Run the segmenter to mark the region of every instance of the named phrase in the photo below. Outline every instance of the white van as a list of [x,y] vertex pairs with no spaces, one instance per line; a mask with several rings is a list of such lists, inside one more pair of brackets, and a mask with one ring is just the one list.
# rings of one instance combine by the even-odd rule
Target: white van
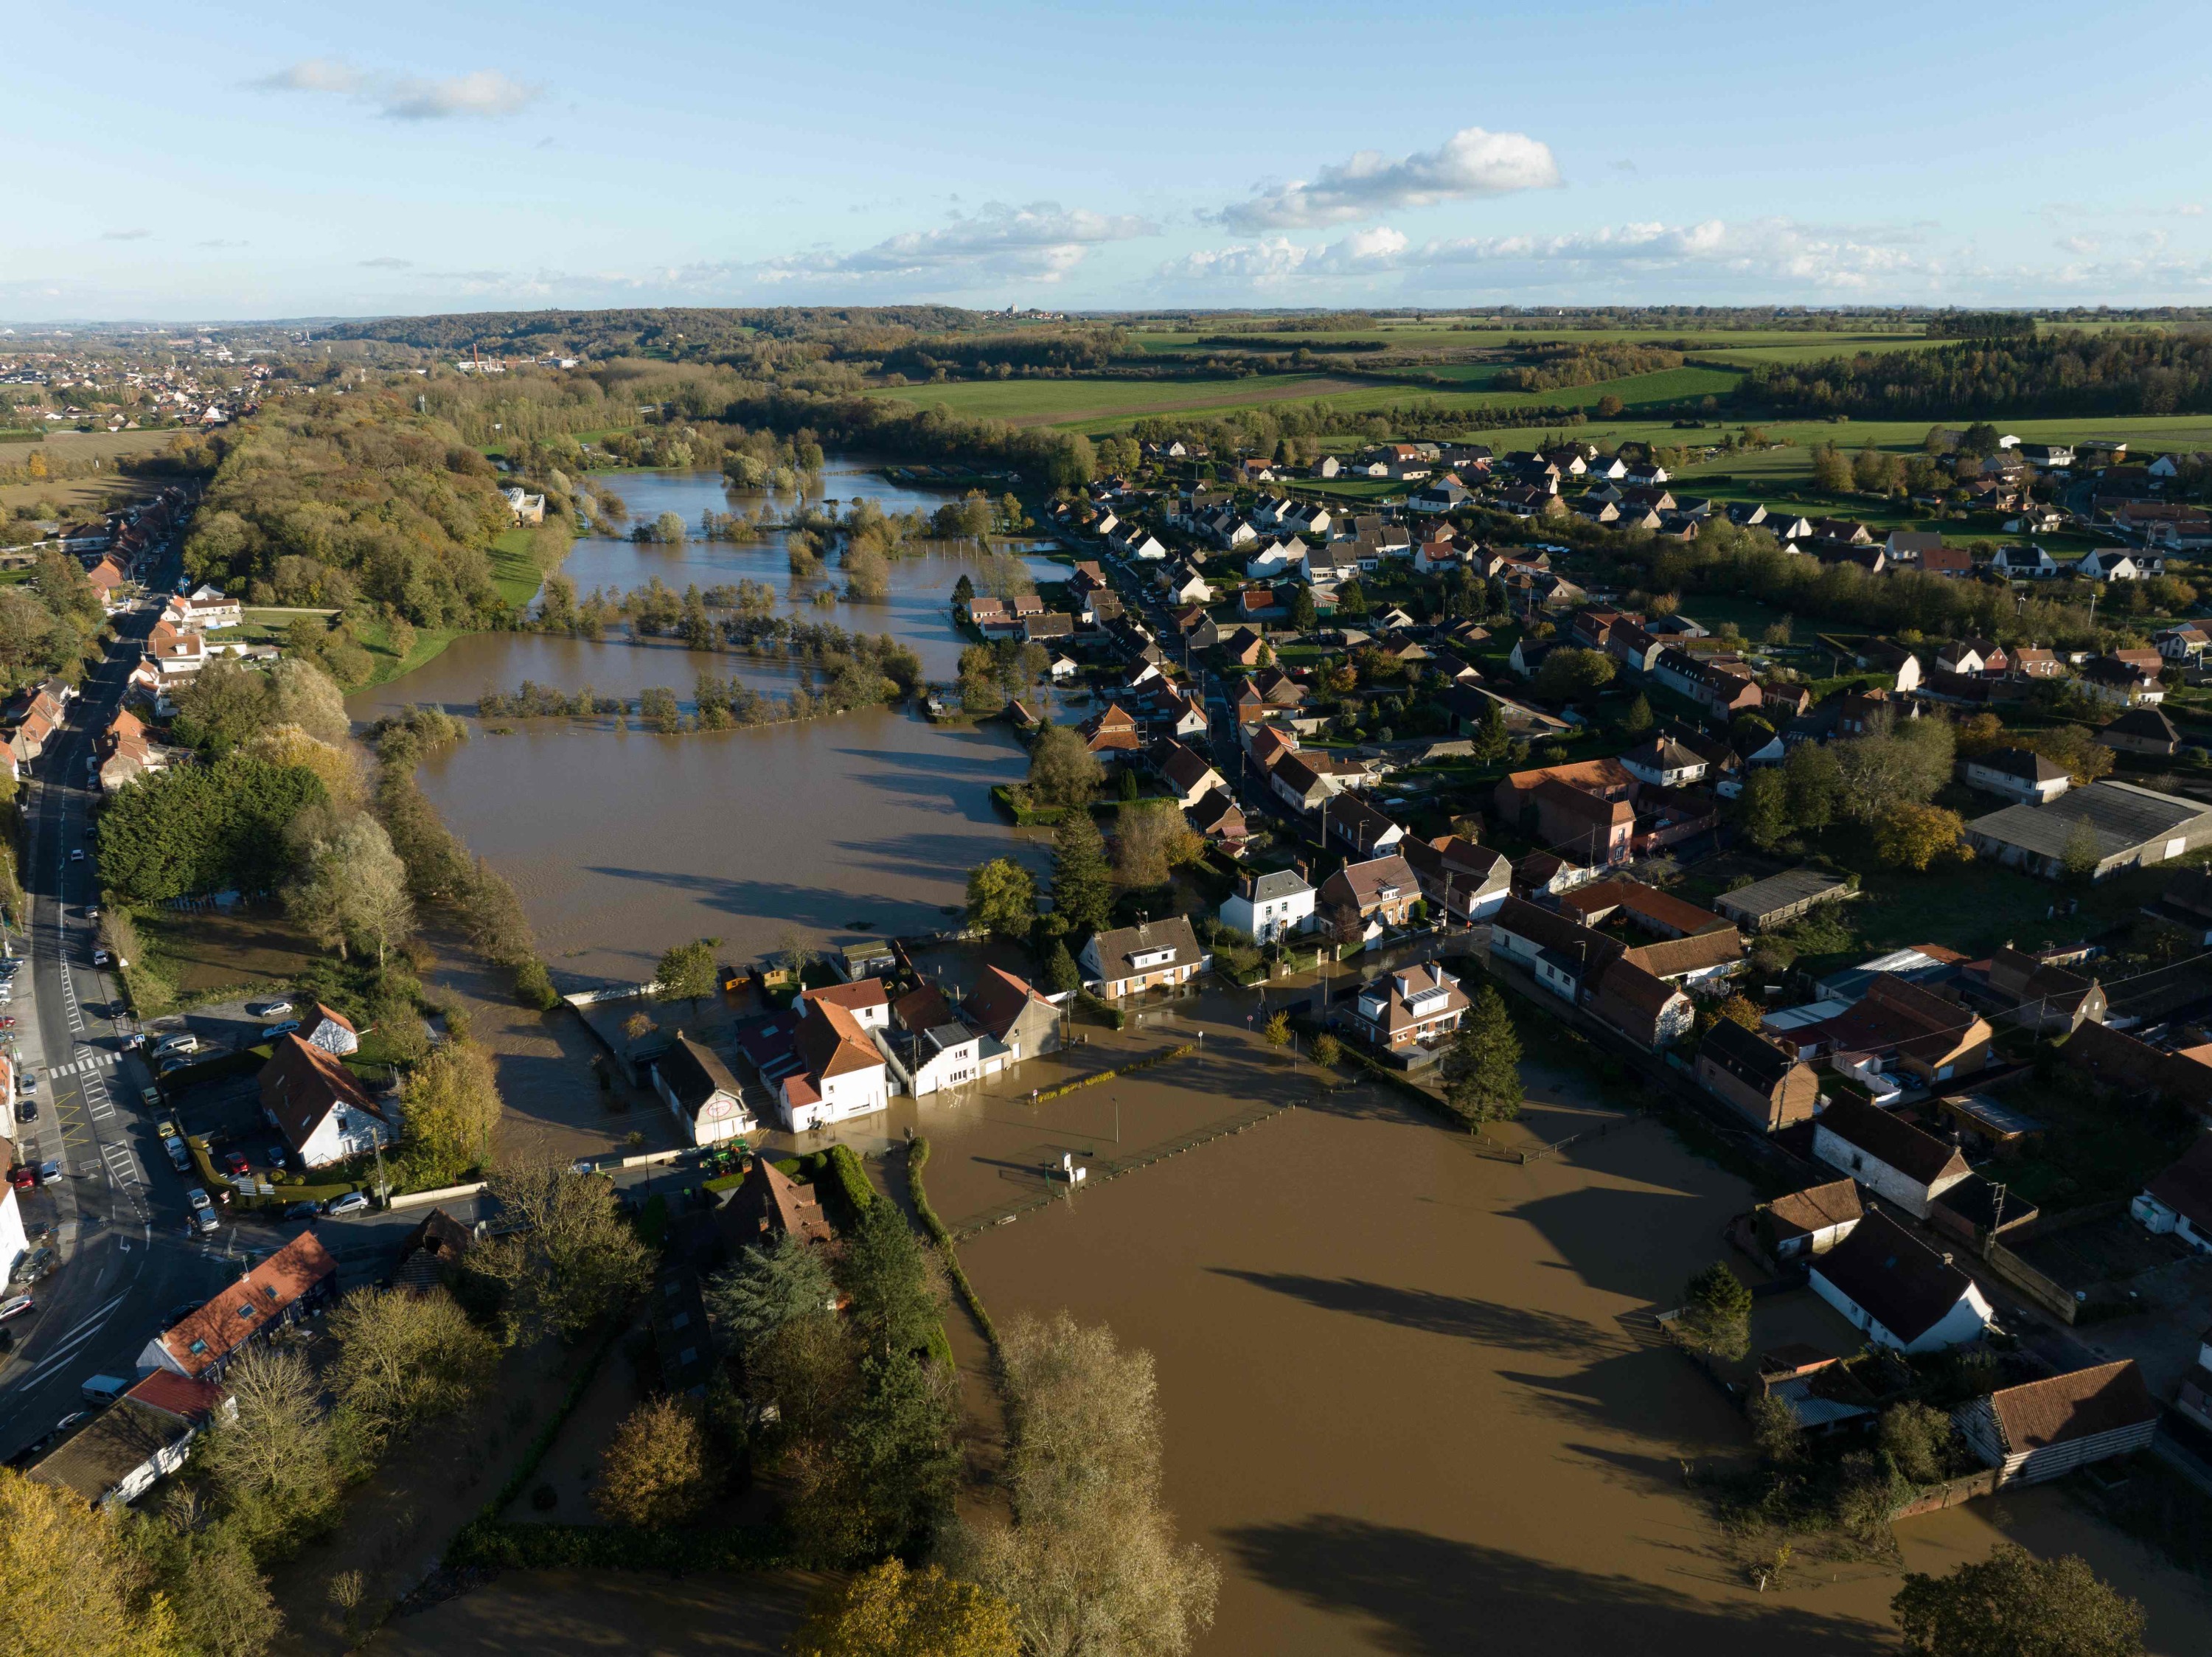
[[88,1402],[102,1404],[110,1404],[123,1395],[133,1383],[130,1380],[104,1374],[96,1374],[87,1379],[81,1386],[81,1395]]

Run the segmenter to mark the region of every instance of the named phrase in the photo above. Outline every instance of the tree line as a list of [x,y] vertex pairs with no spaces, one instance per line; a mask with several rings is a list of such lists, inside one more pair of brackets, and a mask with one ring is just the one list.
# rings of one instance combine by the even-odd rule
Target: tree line
[[2212,332],[2202,329],[2087,331],[2063,329],[2030,337],[1977,338],[1934,349],[1838,356],[1814,362],[1766,364],[1753,368],[1731,398],[1746,408],[1802,417],[1840,414],[1877,418],[2156,415],[2212,411]]

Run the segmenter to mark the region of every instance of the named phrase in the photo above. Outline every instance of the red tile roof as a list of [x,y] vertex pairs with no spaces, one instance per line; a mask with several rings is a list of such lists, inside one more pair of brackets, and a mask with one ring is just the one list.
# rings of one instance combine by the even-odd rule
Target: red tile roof
[[336,1262],[311,1230],[300,1235],[157,1338],[173,1360],[189,1377],[198,1379],[265,1329],[287,1309],[337,1274]]

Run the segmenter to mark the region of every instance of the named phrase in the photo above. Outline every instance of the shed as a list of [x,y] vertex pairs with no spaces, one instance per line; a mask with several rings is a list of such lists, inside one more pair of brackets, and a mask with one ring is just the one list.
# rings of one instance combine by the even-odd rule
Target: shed
[[1953,1415],[1964,1439],[1986,1465],[1999,1470],[2000,1483],[2044,1482],[2095,1461],[2148,1447],[2156,1429],[2159,1410],[2134,1360],[2115,1362],[1998,1391],[1961,1407]]
[[1755,931],[1789,923],[1818,905],[1847,897],[1851,888],[1844,878],[1824,871],[1803,868],[1784,872],[1722,896],[1714,901],[1717,911],[1745,929]]

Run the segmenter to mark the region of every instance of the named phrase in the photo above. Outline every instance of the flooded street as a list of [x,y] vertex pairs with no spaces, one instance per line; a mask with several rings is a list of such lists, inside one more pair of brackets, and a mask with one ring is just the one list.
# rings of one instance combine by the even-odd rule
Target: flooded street
[[[515,882],[561,986],[646,978],[665,947],[698,935],[722,938],[724,959],[744,962],[772,949],[792,928],[818,944],[944,929],[963,900],[966,870],[1009,850],[1041,864],[1042,837],[1018,835],[991,807],[989,788],[1022,777],[1026,756],[1003,727],[936,728],[904,711],[870,710],[799,724],[667,738],[623,728],[621,721],[520,720],[429,758],[419,780],[453,829]],[[650,686],[670,687],[688,707],[698,673],[734,678],[775,694],[797,683],[794,667],[617,633],[600,642],[526,633],[465,634],[418,671],[351,698],[349,710],[364,722],[414,703],[470,712],[484,690],[514,691],[523,681],[632,698]],[[578,541],[563,569],[582,594],[642,586],[655,575],[675,590],[751,579],[802,594],[843,582],[793,583],[781,533],[749,545],[693,540],[669,546],[594,537]],[[951,678],[964,642],[951,621],[950,593],[975,557],[942,551],[892,562],[890,598],[880,603],[802,604],[792,613],[856,631],[889,632],[919,652],[928,677]],[[635,524],[673,510],[695,529],[702,511],[758,507],[767,496],[729,494],[715,472],[610,473]],[[932,509],[956,494],[896,486],[849,460],[823,473],[824,495],[844,503],[866,495],[890,512]]]

